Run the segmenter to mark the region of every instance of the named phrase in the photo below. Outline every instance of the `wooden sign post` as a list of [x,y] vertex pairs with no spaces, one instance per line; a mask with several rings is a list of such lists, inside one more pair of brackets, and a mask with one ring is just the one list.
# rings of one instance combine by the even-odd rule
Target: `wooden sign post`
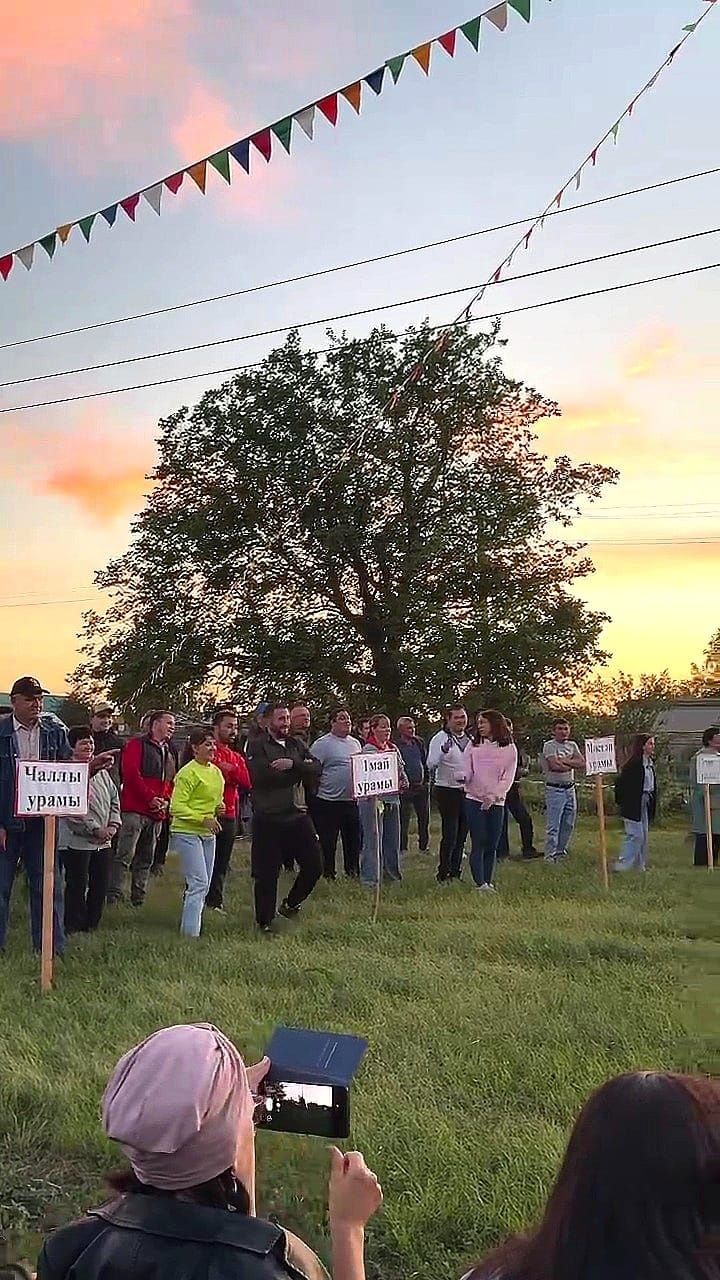
[[[351,762],[353,790],[354,798],[380,800],[384,795],[399,793],[399,778],[398,751],[390,750],[385,752],[369,753],[361,753],[353,756]],[[382,834],[379,809],[376,813],[376,838],[378,849],[377,880],[372,923],[376,923],[379,911],[382,876]]]
[[596,806],[599,824],[601,873],[604,890],[609,891],[606,822],[604,803],[603,775],[617,772],[615,741],[615,737],[606,737],[586,740],[585,747],[586,775],[595,777]]
[[703,786],[708,869],[712,872],[714,868],[712,818],[711,785],[720,785],[720,754],[714,753],[705,754],[701,753],[696,758],[696,774],[698,785]]
[[16,792],[15,815],[20,818],[42,819],[44,825],[42,892],[41,968],[40,979],[41,992],[45,994],[52,990],[53,979],[55,872],[57,817],[83,817],[88,811],[89,768],[88,762],[68,761],[34,761],[18,760],[16,767]]

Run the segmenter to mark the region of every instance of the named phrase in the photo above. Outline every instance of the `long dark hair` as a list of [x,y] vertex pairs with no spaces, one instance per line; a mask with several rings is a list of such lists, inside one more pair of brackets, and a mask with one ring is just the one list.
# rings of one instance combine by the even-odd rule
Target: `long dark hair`
[[[200,1206],[230,1210],[246,1215],[250,1213],[250,1198],[244,1185],[237,1180],[232,1169],[228,1169],[213,1179],[188,1189],[183,1189],[182,1198]],[[115,1171],[106,1175],[105,1182],[109,1189],[120,1194],[139,1194],[175,1198],[176,1193],[146,1185],[139,1180],[133,1170],[129,1168]]]
[[639,1072],[616,1076],[591,1095],[576,1121],[557,1180],[550,1194],[542,1222],[534,1232],[512,1240],[485,1259],[471,1274],[476,1280],[584,1280],[717,1280],[720,1252],[720,1080],[663,1073]]
[[504,715],[498,711],[490,709],[479,712],[476,717],[476,727],[473,742],[476,747],[483,741],[479,728],[479,720],[484,717],[491,725],[491,740],[501,746],[507,746],[512,743],[513,737],[507,721]]
[[634,762],[642,759],[645,746],[655,735],[640,733],[633,738],[630,751],[628,758],[627,763]]
[[214,738],[212,728],[196,727],[191,730],[186,739],[183,750],[181,760],[182,765],[189,763],[195,758],[193,748],[203,744],[210,738]]

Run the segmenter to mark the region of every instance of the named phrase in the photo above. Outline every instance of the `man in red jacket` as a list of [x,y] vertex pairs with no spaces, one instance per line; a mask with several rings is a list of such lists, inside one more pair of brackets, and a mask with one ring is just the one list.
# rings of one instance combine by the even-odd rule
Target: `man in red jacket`
[[147,733],[130,740],[125,746],[122,757],[122,780],[121,801],[122,823],[115,854],[111,865],[107,901],[111,904],[123,901],[127,870],[131,876],[131,905],[140,907],[144,902],[157,839],[162,822],[167,815],[173,780],[178,768],[177,754],[171,742],[175,729],[175,716],[168,711],[158,710],[150,714]]
[[251,790],[250,776],[244,757],[229,744],[237,742],[238,722],[235,712],[230,709],[221,709],[215,714],[213,734],[215,741],[215,754],[212,761],[221,771],[225,780],[224,795],[224,815],[219,819],[221,830],[216,837],[215,859],[212,877],[206,900],[206,907],[216,911],[222,911],[225,880],[228,872],[235,839],[237,834],[238,812],[240,800]]

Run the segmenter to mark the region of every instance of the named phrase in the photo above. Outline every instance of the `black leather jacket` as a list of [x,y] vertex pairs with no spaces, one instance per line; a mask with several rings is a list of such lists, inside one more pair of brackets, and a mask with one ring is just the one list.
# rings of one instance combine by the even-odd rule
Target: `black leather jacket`
[[45,1243],[38,1261],[37,1280],[228,1280],[329,1280],[320,1260],[304,1243],[272,1222],[225,1210],[199,1206],[171,1197],[127,1194],[91,1212],[83,1219],[58,1230]]

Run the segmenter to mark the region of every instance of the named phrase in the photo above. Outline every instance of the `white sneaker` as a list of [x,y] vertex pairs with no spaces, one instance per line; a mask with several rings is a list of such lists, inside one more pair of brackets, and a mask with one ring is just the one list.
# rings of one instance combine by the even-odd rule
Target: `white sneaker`
[[490,883],[485,886],[485,887],[488,891],[492,893],[496,893],[497,892],[496,887],[494,884]]
[[487,893],[493,891],[492,886],[487,884],[488,883],[484,883],[479,886],[479,891]]

